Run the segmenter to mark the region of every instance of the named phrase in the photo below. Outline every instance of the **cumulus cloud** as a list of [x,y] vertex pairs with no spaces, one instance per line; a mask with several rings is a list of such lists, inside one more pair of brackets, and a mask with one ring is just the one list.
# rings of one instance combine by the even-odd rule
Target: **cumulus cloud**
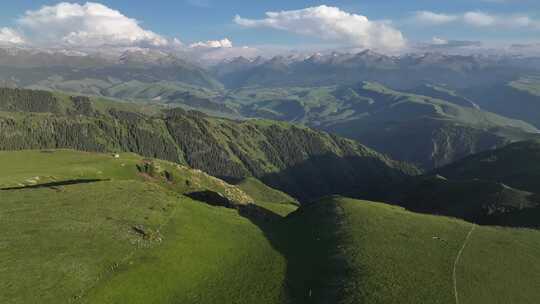
[[460,23],[474,27],[483,28],[517,28],[540,29],[540,21],[525,15],[496,15],[478,11],[471,11],[460,14],[451,15],[451,14],[438,13],[427,11],[421,11],[415,13],[413,20],[421,24],[441,25],[444,24],[461,22]]
[[28,11],[17,21],[21,28],[34,44],[45,45],[56,45],[60,44],[83,47],[96,47],[104,45],[123,46],[143,45],[152,46],[164,46],[169,43],[167,39],[151,31],[143,29],[137,20],[127,17],[120,12],[98,3],[88,2],[83,5],[72,3],[63,2],[53,6],[45,6],[35,11]]
[[337,42],[360,47],[379,49],[399,49],[405,46],[406,42],[401,32],[386,22],[376,21],[371,21],[365,16],[346,12],[336,7],[322,5],[317,7],[311,7],[299,10],[275,12],[267,12],[265,19],[249,19],[243,18],[237,15],[234,20],[237,25],[250,28],[263,27],[282,30],[302,35],[320,38],[324,40]]
[[430,11],[418,11],[420,12],[416,12],[415,17],[416,20],[422,23],[431,24],[443,24],[453,22],[457,20],[458,16],[446,14],[432,12]]
[[221,40],[212,40],[204,42],[197,42],[190,45],[190,48],[232,48],[233,46],[232,42],[227,38],[225,38]]
[[23,44],[25,41],[23,37],[14,30],[9,28],[3,27],[4,28],[0,28],[0,44]]

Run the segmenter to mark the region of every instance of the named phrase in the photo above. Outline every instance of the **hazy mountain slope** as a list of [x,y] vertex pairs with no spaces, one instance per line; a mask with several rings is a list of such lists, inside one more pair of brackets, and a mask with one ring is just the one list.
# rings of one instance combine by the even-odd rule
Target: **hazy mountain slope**
[[483,152],[466,158],[460,161],[437,170],[434,172],[448,178],[460,180],[471,179],[479,179],[500,182],[512,187],[536,193],[540,192],[540,141],[525,141],[512,144],[496,150]]
[[3,94],[12,97],[0,99],[0,110],[9,111],[0,113],[0,148],[6,150],[22,149],[69,148],[91,151],[130,151],[149,156],[187,164],[216,176],[232,180],[253,176],[300,199],[312,198],[333,193],[349,193],[353,195],[374,195],[386,182],[397,180],[418,172],[414,167],[394,161],[355,142],[310,129],[282,123],[255,120],[240,122],[224,119],[213,118],[197,112],[187,112],[180,109],[169,110],[149,115],[150,110],[133,105],[118,103],[95,102],[85,98],[70,98],[43,92],[5,89]]
[[[522,121],[511,119],[479,109],[470,101],[444,88],[426,87],[433,95],[420,95],[394,90],[376,83],[366,82],[355,85],[320,87],[266,88],[245,88],[232,91],[225,98],[226,103],[239,105],[239,111],[246,117],[262,117],[299,123],[358,140],[377,150],[390,155],[394,158],[411,162],[428,169],[447,164],[470,154],[498,147],[513,141],[537,137],[538,130],[533,126]],[[402,145],[403,139],[407,140],[407,145]]]
[[[496,131],[484,130],[454,123],[450,121],[438,119],[421,118],[413,121],[397,123],[389,123],[376,129],[363,130],[359,127],[352,125],[340,127],[345,136],[355,137],[371,147],[398,158],[418,165],[427,169],[441,166],[475,153],[503,146],[510,141],[507,137],[498,135]],[[354,135],[352,130],[362,130]]]
[[517,227],[527,227],[536,228],[540,227],[540,198],[538,194],[510,187],[502,183],[490,181],[473,179],[462,180],[448,179],[439,175],[421,178],[408,184],[406,189],[396,201],[401,205],[412,211],[450,216],[485,225],[491,225]]
[[461,106],[467,107],[480,108],[473,101],[465,97],[459,95],[459,93],[453,90],[443,87],[430,84],[424,84],[410,91],[415,94],[420,95],[427,96],[447,101]]
[[[444,165],[470,154],[501,146],[509,142],[534,137],[539,132],[536,128],[521,121],[513,120],[471,107],[463,107],[451,102],[426,96],[410,94],[395,91],[378,85],[367,83],[357,90],[358,95],[367,97],[375,102],[366,109],[363,116],[342,121],[337,121],[323,128],[324,130],[356,139],[377,150],[390,155],[394,158],[415,163],[427,169]],[[404,139],[408,142],[406,146],[402,144]]]
[[438,169],[426,176],[410,180],[404,184],[394,187],[402,192],[397,197],[388,199],[415,211],[452,216],[483,224],[525,227],[540,227],[540,189],[538,167],[540,152],[540,144],[536,141],[514,143],[496,150],[476,154],[442,168]]
[[[112,88],[126,82],[137,81],[149,86],[153,84],[165,82],[178,83],[178,90],[182,92],[182,86],[191,85],[214,89],[219,89],[223,86],[204,69],[170,54],[159,52],[129,50],[118,56],[109,56],[97,54],[68,54],[60,52],[50,52],[20,49],[16,50],[0,49],[0,82],[8,83],[13,86],[58,90],[82,94],[103,95],[110,97],[109,92]],[[157,95],[150,98],[160,97]]]
[[511,82],[503,82],[488,86],[472,87],[464,90],[460,93],[475,101],[478,105],[487,110],[505,116],[525,121],[540,128],[540,94],[537,89],[540,88],[540,82],[537,76],[523,76]]

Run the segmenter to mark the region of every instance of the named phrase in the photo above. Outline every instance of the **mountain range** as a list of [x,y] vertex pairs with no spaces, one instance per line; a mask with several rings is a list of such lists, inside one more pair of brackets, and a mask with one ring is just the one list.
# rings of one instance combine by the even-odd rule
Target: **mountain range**
[[[369,51],[354,54],[342,53],[247,58],[243,57],[228,59],[208,67],[202,67],[179,54],[162,51],[142,49],[130,49],[113,53],[89,53],[24,49],[1,49],[0,54],[0,81],[4,86],[48,90],[125,100],[139,103],[160,104],[198,110],[214,115],[236,119],[264,118],[300,124],[361,141],[368,146],[399,160],[410,162],[426,170],[445,165],[470,154],[499,147],[511,142],[536,138],[540,124],[538,117],[540,113],[538,88],[540,84],[537,77],[540,67],[535,59],[516,56],[474,55],[449,55],[435,53],[388,56]],[[400,146],[395,139],[409,137],[409,146]]]
[[[527,99],[501,99],[493,104],[475,97],[480,87],[460,88],[441,83],[422,82],[413,87],[393,87],[376,79],[348,83],[301,86],[264,86],[229,88],[213,71],[173,57],[147,57],[143,51],[85,67],[80,62],[50,67],[44,62],[2,69],[6,87],[0,89],[0,221],[2,258],[0,262],[0,302],[13,303],[179,303],[432,303],[454,303],[457,297],[466,303],[538,303],[540,187],[537,164],[540,160],[540,141],[533,111],[538,88],[535,76],[521,76],[505,84],[504,90],[519,91]],[[530,111],[509,111],[519,101],[531,105]],[[67,82],[58,77],[80,76]],[[92,88],[86,95],[80,88]]]
[[[337,194],[398,204],[414,211],[448,215],[475,222],[496,225],[534,227],[538,225],[536,214],[540,208],[539,191],[534,164],[540,153],[540,140],[521,141],[507,146],[501,141],[502,148],[487,151],[467,157],[462,153],[462,160],[424,173],[412,164],[396,161],[357,142],[327,133],[284,122],[256,119],[241,121],[212,117],[200,112],[172,108],[125,103],[40,91],[7,88],[0,90],[0,149],[9,151],[31,149],[73,149],[98,152],[133,152],[141,155],[170,161],[203,171],[234,184],[241,184],[247,179],[252,178],[247,187],[257,187],[258,181],[289,194],[305,205],[329,195]],[[467,141],[462,137],[455,137],[455,143],[463,145]],[[490,117],[483,118],[478,112],[475,117],[481,122],[488,121]],[[408,126],[404,130],[411,133],[419,131]],[[441,152],[450,153],[449,147],[441,147]],[[374,100],[385,100],[380,96],[373,96]]]

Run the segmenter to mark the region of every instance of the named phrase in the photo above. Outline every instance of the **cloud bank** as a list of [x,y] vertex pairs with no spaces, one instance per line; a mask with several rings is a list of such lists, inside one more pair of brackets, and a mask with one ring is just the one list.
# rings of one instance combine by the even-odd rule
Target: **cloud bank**
[[414,17],[416,21],[423,23],[430,24],[443,24],[453,22],[457,20],[458,16],[439,13],[437,13],[429,11],[418,11],[420,12],[416,12],[415,17]]
[[460,14],[447,14],[428,11],[420,11],[415,13],[413,20],[420,24],[439,25],[455,23],[459,23],[478,28],[501,28],[514,29],[518,28],[533,29],[537,30],[540,29],[540,21],[525,15],[496,15],[478,11],[471,11]]
[[475,47],[481,47],[482,43],[479,41],[454,40],[449,40],[439,37],[433,37],[431,42],[432,43],[427,45],[428,48],[454,48]]
[[400,31],[394,28],[386,22],[376,21],[371,21],[365,16],[349,13],[339,9],[340,8],[322,5],[317,7],[311,7],[299,10],[275,12],[267,12],[265,19],[248,19],[237,15],[234,19],[235,23],[241,26],[249,28],[271,28],[290,32],[301,35],[320,38],[327,41],[342,43],[352,46],[379,49],[386,49],[395,50],[403,48],[406,43],[405,39]]

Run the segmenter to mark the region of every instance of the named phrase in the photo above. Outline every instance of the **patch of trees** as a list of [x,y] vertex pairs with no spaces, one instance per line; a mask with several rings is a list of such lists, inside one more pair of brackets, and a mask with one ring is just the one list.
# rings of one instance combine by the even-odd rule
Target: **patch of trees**
[[60,109],[58,100],[52,93],[44,91],[28,90],[13,88],[0,88],[0,110],[4,111],[23,112],[48,113],[58,113]]

